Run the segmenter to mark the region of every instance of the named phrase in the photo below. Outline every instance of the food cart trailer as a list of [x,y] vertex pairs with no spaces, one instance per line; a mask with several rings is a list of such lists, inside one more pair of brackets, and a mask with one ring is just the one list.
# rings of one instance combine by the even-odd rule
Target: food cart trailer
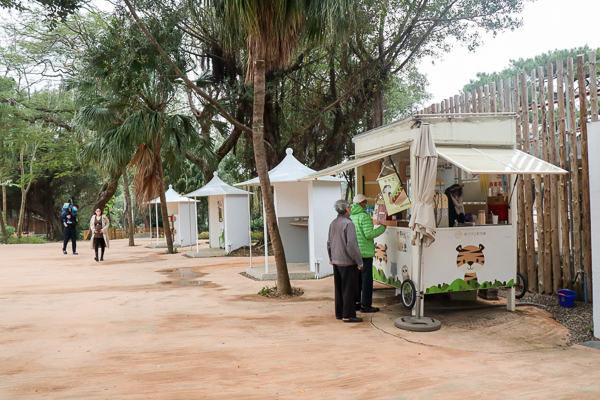
[[[567,172],[558,167],[516,149],[516,113],[494,113],[492,114],[416,115],[367,132],[354,137],[355,158],[305,177],[311,179],[338,173],[351,168],[356,168],[355,193],[364,193],[372,207],[385,200],[386,206],[399,191],[385,187],[384,183],[392,174],[406,192],[408,201],[402,212],[385,218],[386,232],[375,239],[376,249],[373,266],[374,280],[401,289],[405,306],[412,308],[414,315],[415,282],[420,282],[418,296],[436,293],[453,293],[508,286],[512,290],[507,303],[508,310],[514,311],[514,287],[517,276],[517,209],[514,191],[516,181],[522,174],[558,174]],[[436,224],[435,242],[422,250],[423,267],[421,279],[415,279],[418,269],[418,247],[411,245],[412,231],[408,227],[410,218],[411,170],[415,170],[414,146],[422,124],[428,124],[438,155],[436,190],[434,205]],[[451,227],[453,221],[448,220],[448,198],[443,192],[453,184],[462,185],[464,210],[468,221]],[[404,293],[412,289],[413,302],[404,300]]]

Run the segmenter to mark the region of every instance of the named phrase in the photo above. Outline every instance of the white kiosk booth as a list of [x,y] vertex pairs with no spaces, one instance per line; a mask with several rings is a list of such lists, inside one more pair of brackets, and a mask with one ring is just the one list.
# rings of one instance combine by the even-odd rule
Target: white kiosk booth
[[[404,304],[413,309],[417,282],[416,295],[440,293],[451,293],[499,287],[514,287],[517,283],[517,224],[525,222],[517,220],[517,203],[513,191],[517,179],[524,174],[563,174],[564,170],[516,149],[516,113],[495,113],[497,114],[417,115],[353,137],[357,158],[312,174],[305,179],[316,179],[356,167],[356,192],[365,194],[371,206],[380,199],[385,203],[394,201],[385,189],[388,181],[395,182],[389,193],[395,193],[404,187],[409,197],[416,178],[410,174],[415,168],[415,145],[423,124],[429,124],[438,157],[436,191],[433,205],[436,222],[435,242],[423,249],[421,278],[417,276],[419,255],[411,244],[413,232],[409,227],[410,208],[390,216],[384,215],[382,222],[388,227],[384,234],[375,239],[376,249],[373,266],[374,280],[401,289]],[[443,192],[454,184],[462,189],[464,215],[473,217],[464,221],[448,221],[448,198]],[[507,306],[514,311],[514,293],[513,288]]]
[[[329,224],[336,218],[337,214],[334,209],[334,203],[341,198],[341,183],[344,179],[327,176],[313,180],[300,182],[297,180],[315,172],[315,171],[300,163],[293,155],[293,150],[288,148],[284,160],[276,167],[269,171],[270,182],[274,189],[274,199],[277,221],[288,264],[307,264],[306,272],[310,271],[316,278],[333,273],[333,267],[328,263],[327,240]],[[234,186],[259,186],[259,179],[255,178],[247,181],[235,184]],[[265,272],[269,274],[269,268],[275,271],[274,264],[269,266],[267,257],[265,254]],[[290,267],[290,277],[295,275]]]
[[[241,247],[250,245],[250,230],[249,201],[248,197],[250,193],[233,187],[227,184],[220,179],[217,172],[214,172],[213,177],[206,185],[199,189],[185,195],[187,197],[208,197],[209,209],[209,247],[225,249],[226,254]],[[198,253],[198,245],[196,250]]]
[[[197,212],[194,200],[179,194],[169,184],[169,188],[165,193],[169,221],[173,236],[173,242],[174,246],[179,247],[191,246],[192,244],[197,243]],[[154,204],[156,213],[156,229],[157,243],[149,245],[152,247],[162,247],[158,242],[158,205],[161,204],[160,197],[149,201],[150,205]]]

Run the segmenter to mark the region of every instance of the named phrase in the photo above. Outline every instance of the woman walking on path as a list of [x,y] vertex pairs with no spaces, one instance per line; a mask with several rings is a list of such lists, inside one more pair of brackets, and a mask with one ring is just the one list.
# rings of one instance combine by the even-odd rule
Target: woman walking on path
[[[106,215],[102,214],[102,211],[100,207],[96,207],[94,211],[95,211],[95,215],[92,216],[90,222],[90,229],[92,233],[92,237],[90,241],[90,247],[95,250],[95,261],[103,261],[104,251],[105,253],[105,247],[109,247],[108,229],[110,225],[110,222]],[[98,258],[98,250],[99,246],[101,249],[101,255],[99,260]]]

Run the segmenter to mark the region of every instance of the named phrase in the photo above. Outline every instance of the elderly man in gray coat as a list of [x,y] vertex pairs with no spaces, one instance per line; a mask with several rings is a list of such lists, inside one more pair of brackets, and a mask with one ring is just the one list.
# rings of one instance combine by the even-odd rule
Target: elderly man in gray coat
[[339,200],[335,202],[334,207],[338,214],[337,218],[330,224],[327,246],[330,262],[333,266],[334,274],[335,298],[335,313],[337,319],[341,319],[345,322],[362,322],[362,318],[357,318],[355,306],[356,293],[358,285],[359,270],[363,268],[363,260],[359,247],[355,228],[354,224],[350,218],[351,206],[346,200]]

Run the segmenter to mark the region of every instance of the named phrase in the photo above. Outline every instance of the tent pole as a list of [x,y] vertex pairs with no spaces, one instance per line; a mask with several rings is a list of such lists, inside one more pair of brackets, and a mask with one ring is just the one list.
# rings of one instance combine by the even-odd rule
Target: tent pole
[[155,203],[155,219],[156,223],[157,239],[157,247],[158,245],[159,233],[158,216],[158,211],[157,204],[159,203]]
[[251,224],[251,215],[250,200],[250,196],[249,185],[246,185],[248,201],[247,200],[248,205],[249,217],[249,249],[250,263],[250,267],[251,269],[253,265],[252,262],[252,240],[251,233],[252,235]]
[[196,253],[200,252],[199,251],[198,246],[198,232],[197,211],[197,199],[195,196],[194,199],[196,212],[195,225],[196,226],[195,233],[196,249]]
[[[189,237],[190,243],[190,250],[192,250],[192,239],[191,241],[192,233],[192,229],[191,212],[191,208],[190,201],[188,201],[188,211],[189,227],[189,231],[190,239]],[[192,200],[190,199],[188,198],[188,200]]]
[[416,319],[420,319],[421,317],[421,284],[422,278],[421,280],[422,268],[422,252],[423,244],[422,239],[419,246],[418,271],[418,280],[416,290]]
[[149,225],[150,239],[150,245],[152,245],[153,239],[152,229],[151,222],[152,222],[151,215],[151,206],[150,204],[148,208],[149,212]]
[[265,273],[268,273],[268,236],[267,231],[266,216],[264,200],[264,193],[263,195],[263,203],[262,201],[263,209],[263,220],[264,242],[265,262]]

